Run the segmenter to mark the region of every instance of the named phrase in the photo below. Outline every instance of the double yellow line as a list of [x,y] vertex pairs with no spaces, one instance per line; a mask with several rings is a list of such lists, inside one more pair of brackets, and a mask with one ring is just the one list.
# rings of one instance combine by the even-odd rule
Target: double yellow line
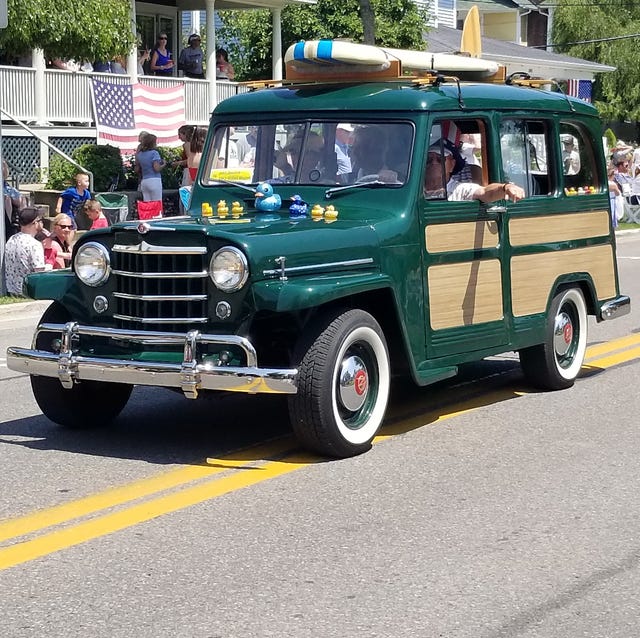
[[[207,459],[202,465],[192,465],[115,488],[61,505],[0,522],[0,571],[135,525],[291,472],[314,463],[323,462],[322,458],[296,450],[294,441],[288,438],[231,453],[217,459]],[[439,422],[522,393],[509,388],[485,394],[442,410],[418,414],[410,418],[396,417],[373,442],[375,443],[422,426]],[[588,349],[583,370],[586,374],[640,358],[640,333],[594,346]]]

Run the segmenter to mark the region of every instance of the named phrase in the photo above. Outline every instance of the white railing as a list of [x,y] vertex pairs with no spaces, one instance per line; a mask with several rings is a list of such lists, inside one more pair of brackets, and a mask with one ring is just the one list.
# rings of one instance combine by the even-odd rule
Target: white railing
[[[94,118],[90,92],[90,77],[96,77],[116,83],[130,83],[130,77],[125,75],[75,72],[59,70],[46,70],[45,75],[45,96],[46,108],[45,117],[48,122],[54,123],[85,124],[92,123]],[[29,122],[37,119],[35,69],[11,66],[0,66],[0,107],[18,119]],[[185,78],[166,78],[151,76],[141,76],[138,81],[157,87],[167,87],[182,83],[185,88],[185,119],[188,123],[206,125],[210,117],[207,81]],[[244,86],[228,81],[216,82],[217,102],[247,90]]]

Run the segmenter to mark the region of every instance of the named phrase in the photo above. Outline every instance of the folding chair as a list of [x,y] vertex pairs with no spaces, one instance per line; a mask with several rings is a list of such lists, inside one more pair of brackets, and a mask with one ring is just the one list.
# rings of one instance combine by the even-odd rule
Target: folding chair
[[111,192],[99,193],[95,195],[95,199],[99,201],[102,206],[103,212],[107,218],[110,225],[119,222],[127,220],[129,212],[128,198],[126,194]]
[[640,224],[640,178],[636,178],[632,181],[631,188],[631,193],[625,197],[625,213],[623,221],[630,223]]

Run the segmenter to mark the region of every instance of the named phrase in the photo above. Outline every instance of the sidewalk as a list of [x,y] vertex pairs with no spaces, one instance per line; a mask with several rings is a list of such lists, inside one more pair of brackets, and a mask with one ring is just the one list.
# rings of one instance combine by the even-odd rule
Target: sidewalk
[[43,314],[45,310],[52,302],[51,300],[42,300],[38,301],[32,300],[27,300],[23,302],[18,302],[0,305],[0,322],[13,321],[25,319],[37,318]]

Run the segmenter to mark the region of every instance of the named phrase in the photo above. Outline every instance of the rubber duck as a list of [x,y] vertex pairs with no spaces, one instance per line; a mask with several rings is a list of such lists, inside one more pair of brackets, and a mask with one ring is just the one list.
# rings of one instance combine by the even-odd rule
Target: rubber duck
[[324,212],[324,208],[319,204],[315,204],[312,209],[311,212],[311,216],[314,221],[317,221],[323,218]]
[[255,192],[256,198],[254,204],[256,208],[261,211],[274,211],[279,209],[282,203],[280,195],[273,192],[273,188],[271,184],[264,182],[258,185]]
[[220,218],[226,218],[229,212],[229,209],[227,205],[225,200],[220,200],[217,205],[217,213]]
[[308,204],[302,199],[300,195],[294,195],[290,198],[292,202],[289,207],[290,219],[296,220],[297,219],[302,219],[306,218],[308,209]]
[[243,206],[237,201],[233,201],[232,204],[231,211],[232,217],[237,219],[238,218],[243,214],[244,210]]
[[336,221],[338,216],[338,212],[334,207],[333,205],[328,205],[325,210],[324,217],[326,222],[329,223]]

